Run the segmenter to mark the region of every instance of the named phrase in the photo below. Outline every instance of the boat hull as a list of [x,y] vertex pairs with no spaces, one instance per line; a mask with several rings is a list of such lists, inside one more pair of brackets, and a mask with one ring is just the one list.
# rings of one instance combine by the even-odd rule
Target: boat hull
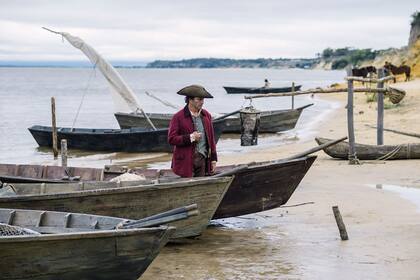
[[[33,279],[37,280],[74,279],[122,279],[127,280],[138,279],[144,272],[162,248],[168,241],[175,228],[163,226],[154,228],[124,229],[115,230],[114,228],[122,219],[110,217],[94,216],[83,214],[11,209],[0,209],[0,223],[23,227],[34,226],[40,232],[44,233],[48,227],[47,233],[53,228],[55,233],[49,234],[17,236],[6,236],[0,237],[0,272],[0,279]],[[93,229],[88,223],[92,220],[100,221],[101,226],[97,229]],[[68,226],[63,228],[65,218],[71,215],[72,219]]]
[[[297,122],[303,110],[308,107],[314,104],[309,104],[299,108],[286,110],[262,111],[260,118],[259,132],[264,133],[273,133],[285,131],[295,128]],[[148,122],[143,115],[126,113],[115,113],[115,116],[121,128],[123,129],[139,127],[140,128],[149,126]],[[147,115],[152,121],[157,128],[165,128],[169,127],[169,123],[173,115],[171,114],[166,114],[152,113]],[[241,133],[240,119],[239,116],[233,116],[225,119],[225,126],[223,132],[226,133]]]
[[[173,148],[168,142],[168,129],[159,129],[155,131],[142,128],[124,129],[88,129],[78,128],[74,129],[68,128],[57,128],[57,138],[59,143],[63,139],[67,139],[67,148],[94,151],[130,152],[172,152]],[[52,128],[45,126],[33,126],[28,129],[40,147],[52,147]],[[225,127],[224,122],[214,122],[215,139],[217,142]]]
[[38,186],[36,192],[39,194],[22,195],[7,197],[0,197],[0,207],[7,208],[28,209],[73,212],[120,217],[132,219],[140,219],[187,205],[198,204],[199,215],[187,219],[169,223],[177,228],[172,238],[190,237],[199,235],[207,226],[214,214],[230,184],[232,178],[224,178],[206,178],[181,182],[124,187],[104,188],[100,186],[101,182],[97,182],[97,186],[88,190],[68,191],[62,188],[71,188],[65,184],[54,184],[56,191],[41,194],[47,187]]
[[[279,207],[287,202],[310,168],[315,160],[317,156],[309,156],[296,159],[273,162],[264,162],[252,164],[246,169],[240,170],[234,173],[234,178],[224,197],[213,216],[213,219],[227,218],[265,211]],[[156,177],[157,171],[164,178],[174,176],[171,170],[158,170],[139,168],[132,171],[150,178]],[[218,172],[233,170],[239,166],[222,166],[218,168]]]
[[264,211],[279,207],[287,202],[300,183],[315,160],[317,156],[311,156],[283,162],[275,163],[264,163],[256,165],[235,174],[235,178],[212,219],[216,219],[232,217]]
[[[411,144],[393,145],[368,145],[355,143],[356,155],[358,159],[363,160],[373,160],[384,159],[388,160],[407,159],[420,159],[420,144],[416,143]],[[348,159],[349,149],[349,142],[341,142],[333,146],[323,149],[325,153],[334,158],[343,159]],[[321,138],[316,138],[317,143],[320,145],[325,143],[332,140],[331,139]]]
[[[286,203],[309,169],[316,158],[313,156],[291,160],[283,161],[276,163],[265,162],[257,164],[244,171],[237,172],[223,199],[219,205],[213,216],[214,219],[238,216],[267,210],[278,207]],[[175,176],[171,170],[160,170],[152,169],[138,168],[131,171],[138,174],[142,174],[148,178],[170,178]],[[39,178],[35,178],[38,180],[54,180],[53,182],[67,183],[59,179],[65,171],[57,170],[54,173],[57,177]],[[108,180],[114,176],[121,173],[120,171],[110,171],[108,167],[102,174],[103,180]],[[218,166],[218,171],[226,171],[234,169],[236,166]],[[1,174],[2,169],[0,164],[0,176],[4,176],[8,174]],[[39,172],[31,175],[34,177],[43,172]],[[24,180],[29,180],[32,178],[25,177]],[[10,166],[8,169],[13,170]],[[26,173],[27,176],[32,174]]]
[[[259,88],[239,87],[224,87],[224,88],[228,94],[258,94],[277,93],[290,92],[292,91],[292,87],[271,88],[267,88],[263,87]],[[301,89],[301,85],[298,85],[294,87],[294,91],[298,91]]]

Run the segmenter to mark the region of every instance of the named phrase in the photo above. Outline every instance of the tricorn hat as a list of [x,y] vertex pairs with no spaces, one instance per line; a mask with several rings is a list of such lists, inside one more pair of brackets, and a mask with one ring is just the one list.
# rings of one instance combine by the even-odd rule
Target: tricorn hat
[[186,87],[185,87],[178,91],[177,94],[186,96],[191,97],[209,98],[213,98],[213,96],[203,87],[199,85],[191,85]]

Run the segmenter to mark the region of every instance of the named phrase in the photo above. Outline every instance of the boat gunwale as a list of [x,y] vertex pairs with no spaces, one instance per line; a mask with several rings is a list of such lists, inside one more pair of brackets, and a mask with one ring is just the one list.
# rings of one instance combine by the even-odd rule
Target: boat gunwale
[[172,226],[166,226],[162,225],[157,227],[143,228],[121,229],[100,230],[92,231],[69,232],[63,233],[58,233],[35,235],[30,235],[8,236],[0,237],[0,243],[24,242],[39,241],[69,240],[80,239],[88,239],[102,237],[120,237],[136,235],[140,233],[149,232],[156,232],[160,231],[164,234],[173,233],[176,228]]
[[[195,187],[198,185],[204,185],[209,183],[214,184],[222,183],[226,183],[230,184],[233,180],[233,175],[224,177],[196,179],[190,181],[172,182],[167,182],[155,184],[132,186],[119,187],[111,188],[107,188],[88,190],[81,190],[58,193],[34,194],[17,195],[15,196],[0,197],[0,203],[5,202],[16,201],[39,200],[47,200],[68,198],[77,197],[95,196],[106,195],[110,195],[124,193],[142,192],[147,191],[174,188],[190,188]],[[92,182],[98,182],[97,180]]]

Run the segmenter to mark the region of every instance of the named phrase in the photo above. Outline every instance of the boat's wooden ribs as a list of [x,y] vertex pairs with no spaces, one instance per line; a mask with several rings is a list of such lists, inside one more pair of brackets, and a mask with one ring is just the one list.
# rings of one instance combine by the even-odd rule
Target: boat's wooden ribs
[[64,217],[64,228],[68,228],[70,224],[70,222],[72,215],[71,213],[67,213]]
[[13,210],[9,212],[9,215],[7,223],[8,225],[12,225],[13,223],[13,222],[16,212],[17,211]]
[[40,227],[42,224],[43,219],[46,213],[44,210],[43,212],[41,212],[37,223],[36,226],[36,227]]

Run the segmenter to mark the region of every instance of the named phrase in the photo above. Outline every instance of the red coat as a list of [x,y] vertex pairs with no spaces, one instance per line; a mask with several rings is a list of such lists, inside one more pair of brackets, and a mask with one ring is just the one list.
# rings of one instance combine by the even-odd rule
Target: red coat
[[[171,120],[168,133],[168,140],[169,144],[173,145],[172,169],[174,173],[182,177],[192,177],[193,173],[193,156],[195,147],[195,143],[191,143],[190,134],[194,132],[193,121],[188,106],[185,106],[184,109],[176,113]],[[217,161],[216,143],[214,137],[214,131],[212,122],[212,118],[209,112],[203,109],[202,108],[201,114],[206,135],[208,147],[208,153],[206,165],[207,173],[210,173],[211,169],[211,161]]]

